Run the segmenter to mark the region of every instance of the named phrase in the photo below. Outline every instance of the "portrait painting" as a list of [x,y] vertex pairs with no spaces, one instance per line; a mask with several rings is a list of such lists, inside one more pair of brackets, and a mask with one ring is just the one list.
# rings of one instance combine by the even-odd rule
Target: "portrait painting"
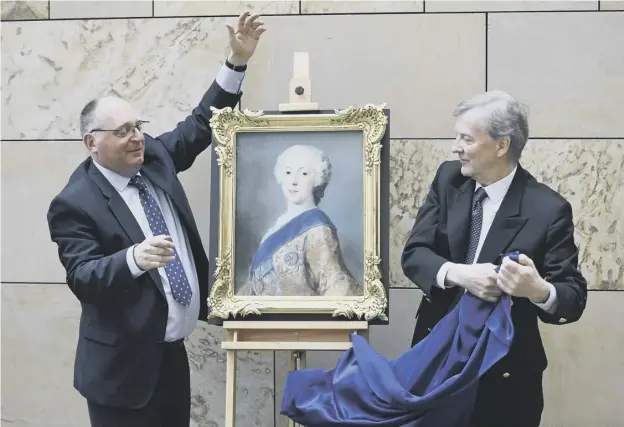
[[361,131],[344,132],[244,133],[237,136],[236,154],[238,171],[236,179],[235,250],[236,265],[234,287],[234,295],[277,296],[343,296],[363,295],[363,219],[362,215],[363,193],[352,189],[363,187],[362,156]]
[[213,197],[219,206],[218,225],[210,238],[218,240],[214,272],[209,301],[210,316],[225,318],[266,313],[323,313],[350,318],[383,318],[387,305],[387,286],[382,280],[380,232],[380,202],[382,141],[387,135],[387,112],[380,107],[368,106],[361,109],[350,109],[330,114],[270,115],[262,113],[227,109],[215,110],[211,123],[214,135],[213,143],[218,171],[218,186],[213,185]]

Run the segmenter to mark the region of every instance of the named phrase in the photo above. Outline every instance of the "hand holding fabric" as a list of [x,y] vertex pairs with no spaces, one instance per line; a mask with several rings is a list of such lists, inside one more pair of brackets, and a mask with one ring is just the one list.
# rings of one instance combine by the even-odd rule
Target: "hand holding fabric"
[[506,256],[503,260],[497,278],[497,284],[502,291],[514,297],[525,297],[539,303],[543,303],[548,299],[549,293],[549,289],[542,278],[539,274],[532,260],[525,255],[520,254],[517,262]]
[[462,287],[475,296],[483,300],[490,302],[496,302],[500,297],[502,293],[501,289],[497,283],[498,277],[495,265],[488,263],[466,265],[464,264],[455,264],[449,268],[447,275],[447,280],[454,285]]
[[[306,369],[289,372],[286,379],[280,413],[307,427],[468,427],[477,392],[479,379],[495,364],[507,354],[513,340],[514,330],[511,314],[511,297],[505,294],[493,304],[466,292],[455,307],[436,325],[428,336],[396,359],[388,360],[374,350],[364,338],[358,335],[351,334],[352,348],[345,352],[333,370]],[[465,271],[476,271],[482,268],[498,273],[483,263]],[[512,260],[518,259],[516,253],[511,253]]]

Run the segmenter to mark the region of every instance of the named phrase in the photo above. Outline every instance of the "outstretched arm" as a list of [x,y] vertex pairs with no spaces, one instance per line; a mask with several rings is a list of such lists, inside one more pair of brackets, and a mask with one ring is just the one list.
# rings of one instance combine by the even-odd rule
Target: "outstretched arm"
[[212,143],[212,130],[209,123],[212,116],[211,107],[220,108],[230,107],[234,108],[239,101],[242,94],[241,88],[248,62],[255,50],[260,37],[265,30],[262,26],[263,22],[258,20],[259,14],[251,15],[246,12],[239,16],[236,28],[229,24],[227,26],[231,51],[226,62],[222,67],[214,81],[197,106],[186,119],[178,123],[174,129],[156,137],[156,141],[162,144],[171,156],[176,172],[180,172],[189,168],[194,162],[196,157]]

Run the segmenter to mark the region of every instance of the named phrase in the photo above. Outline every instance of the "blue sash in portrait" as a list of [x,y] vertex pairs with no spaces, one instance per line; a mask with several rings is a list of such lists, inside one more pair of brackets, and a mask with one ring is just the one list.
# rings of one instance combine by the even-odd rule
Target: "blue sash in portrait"
[[[509,352],[514,333],[511,315],[511,297],[505,294],[495,303],[486,302],[466,292],[458,304],[436,325],[427,337],[396,359],[387,360],[379,354],[359,335],[351,335],[352,347],[343,354],[335,368],[330,370],[308,369],[290,372],[286,379],[280,413],[307,427],[367,426],[388,427],[468,427],[475,400],[479,378]],[[510,258],[517,261],[518,253],[511,253]]]
[[304,212],[292,219],[262,242],[252,258],[250,269],[251,275],[258,281],[267,274],[273,271],[273,265],[272,258],[274,253],[286,244],[311,229],[318,226],[328,226],[334,229],[335,227],[327,215],[321,209],[315,208]]

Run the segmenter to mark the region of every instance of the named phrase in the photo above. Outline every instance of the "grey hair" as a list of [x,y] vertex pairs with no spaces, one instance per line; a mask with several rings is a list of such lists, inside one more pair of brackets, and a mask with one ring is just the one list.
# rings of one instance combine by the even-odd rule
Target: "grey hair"
[[97,121],[96,114],[96,110],[99,103],[99,99],[95,99],[88,102],[83,108],[80,114],[79,123],[80,121],[80,133],[82,137],[93,129],[96,125]]
[[329,159],[321,149],[308,145],[294,145],[283,151],[277,158],[274,169],[274,175],[278,184],[281,184],[284,169],[287,165],[286,161],[290,156],[295,155],[299,158],[305,158],[309,159],[315,172],[313,193],[314,201],[318,205],[324,196],[324,192],[331,179],[332,173],[332,165]]
[[510,141],[509,151],[511,160],[516,164],[519,160],[529,137],[528,112],[527,107],[507,93],[500,90],[491,90],[464,101],[459,104],[453,112],[453,116],[457,117],[474,108],[484,108],[487,115],[484,130],[492,140],[499,140],[505,137],[509,137]]

